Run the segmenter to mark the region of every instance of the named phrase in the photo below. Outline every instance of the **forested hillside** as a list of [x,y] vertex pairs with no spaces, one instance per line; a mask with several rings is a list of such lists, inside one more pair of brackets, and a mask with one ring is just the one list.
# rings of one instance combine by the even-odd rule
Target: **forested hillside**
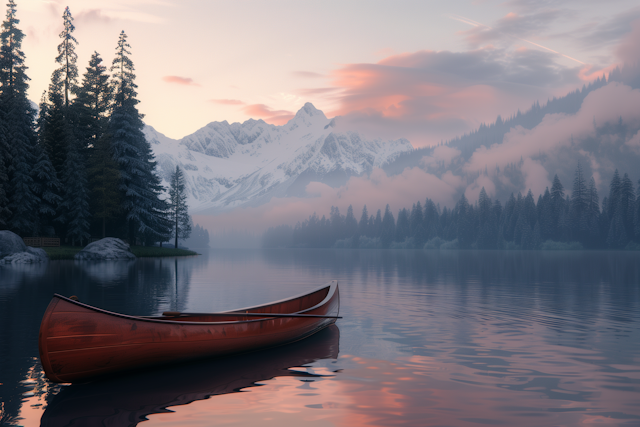
[[[480,181],[491,181],[492,193],[500,199],[506,199],[512,192],[527,191],[527,169],[533,162],[527,162],[527,157],[545,170],[549,179],[556,174],[564,182],[571,182],[576,163],[581,162],[586,174],[595,176],[597,186],[602,190],[607,183],[598,177],[609,180],[615,169],[626,170],[634,180],[640,178],[640,168],[636,167],[640,159],[640,152],[629,148],[629,141],[640,129],[640,112],[630,111],[628,117],[616,117],[614,122],[596,119],[597,108],[593,107],[596,97],[602,98],[603,91],[613,92],[617,84],[630,90],[640,88],[640,65],[615,68],[608,76],[603,76],[563,97],[551,99],[543,105],[536,101],[526,113],[518,111],[506,120],[499,116],[494,123],[482,125],[475,131],[431,147],[417,149],[401,155],[393,162],[383,167],[387,174],[393,175],[401,173],[405,168],[419,167],[440,178],[447,172],[461,178],[465,185],[458,189],[458,197],[471,185],[476,187],[475,198],[482,184],[476,184],[479,177],[484,176]],[[590,132],[576,132],[568,137],[548,132],[542,137],[546,139],[557,139],[553,144],[543,140],[529,141],[529,145],[540,149],[504,162],[501,153],[509,150],[508,143],[539,133],[551,124],[578,127],[575,123],[580,112],[586,115],[590,107],[593,111],[589,120]],[[496,153],[494,162],[486,161],[479,165],[475,158],[489,152]],[[594,98],[589,105],[584,105],[587,98]],[[606,105],[600,105],[600,111],[606,109]]]

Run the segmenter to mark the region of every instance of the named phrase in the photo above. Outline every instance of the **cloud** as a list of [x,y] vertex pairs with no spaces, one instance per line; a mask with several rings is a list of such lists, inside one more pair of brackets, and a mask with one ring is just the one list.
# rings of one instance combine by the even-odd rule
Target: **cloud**
[[419,201],[423,204],[427,197],[444,206],[453,206],[457,188],[431,174],[427,173],[419,168],[411,168],[398,175],[388,177],[382,169],[374,169],[369,176],[353,177],[342,187],[336,188],[317,182],[309,183],[306,190],[311,197],[305,198],[275,198],[263,206],[238,209],[212,217],[202,216],[198,217],[198,223],[208,221],[207,228],[214,233],[223,229],[247,229],[252,232],[261,232],[272,226],[284,224],[295,224],[299,221],[305,221],[314,211],[320,216],[329,215],[331,206],[337,206],[342,214],[346,214],[348,206],[352,205],[358,219],[366,203],[370,215],[381,209],[384,213],[385,205],[389,204],[395,216],[399,209],[408,207]]
[[441,162],[444,167],[448,167],[452,162],[456,158],[461,155],[461,151],[455,148],[445,145],[436,147],[433,151],[432,156],[425,156],[421,159],[420,163],[425,166],[436,165]]
[[483,175],[478,176],[474,182],[466,188],[465,193],[465,197],[472,203],[479,199],[479,195],[483,187],[490,198],[495,197],[496,193],[496,188],[495,184],[492,179],[488,176],[483,174]]
[[88,10],[83,10],[74,17],[74,20],[79,23],[80,22],[85,22],[90,24],[101,23],[106,24],[110,23],[113,19],[106,15],[104,15],[102,9],[90,9]]
[[327,94],[328,99],[337,100],[339,106],[329,114],[344,116],[342,122],[345,128],[354,127],[364,133],[390,139],[405,137],[416,146],[432,145],[477,128],[483,122],[493,122],[498,114],[511,114],[520,109],[528,108],[532,101],[566,93],[582,83],[579,67],[569,68],[556,64],[557,55],[540,50],[522,49],[516,51],[494,48],[485,48],[461,53],[445,51],[422,51],[391,56],[373,64],[348,64],[332,72],[332,84],[340,91]]
[[558,18],[564,11],[548,9],[544,9],[524,15],[511,12],[499,20],[491,27],[470,21],[469,23],[473,28],[462,32],[470,46],[475,49],[485,44],[490,43],[513,44],[513,38],[527,38],[532,36],[536,36],[549,28],[550,24]]
[[[640,118],[637,113],[640,109],[640,90],[618,83],[611,83],[590,93],[585,99],[579,111],[575,114],[547,114],[540,124],[530,130],[518,126],[505,135],[502,143],[480,148],[475,151],[463,169],[468,172],[482,171],[486,169],[493,170],[496,165],[501,167],[524,160],[522,168],[526,183],[525,187],[539,194],[549,183],[547,173],[539,162],[535,160],[538,156],[551,155],[563,147],[570,146],[574,139],[582,140],[595,135],[595,127],[601,127],[608,123],[615,124],[620,120],[632,126],[639,126]],[[627,144],[632,146],[635,142],[634,136]]]
[[246,103],[242,101],[238,100],[230,99],[211,99],[210,102],[219,104],[224,105],[246,105]]
[[327,77],[324,75],[319,73],[307,71],[296,71],[292,73],[295,77],[310,78],[322,78]]
[[551,188],[552,184],[548,177],[548,173],[544,166],[538,161],[533,160],[530,158],[525,158],[521,169],[524,175],[525,181],[525,188],[532,191],[535,196],[543,194],[546,188]]
[[263,118],[266,122],[277,125],[281,125],[285,124],[295,116],[293,112],[286,110],[273,110],[265,104],[252,104],[244,106],[242,109],[244,113],[252,117],[258,117]]
[[190,86],[200,86],[200,85],[194,82],[192,78],[177,76],[164,76],[162,79],[164,82]]
[[585,27],[582,32],[575,36],[575,32],[569,37],[575,37],[585,50],[592,50],[603,47],[616,45],[626,35],[632,31],[634,22],[640,19],[640,7],[636,7],[616,15],[609,19],[605,22],[594,27]]
[[640,17],[631,24],[631,30],[620,42],[616,49],[616,55],[622,62],[630,65],[639,64],[640,62]]

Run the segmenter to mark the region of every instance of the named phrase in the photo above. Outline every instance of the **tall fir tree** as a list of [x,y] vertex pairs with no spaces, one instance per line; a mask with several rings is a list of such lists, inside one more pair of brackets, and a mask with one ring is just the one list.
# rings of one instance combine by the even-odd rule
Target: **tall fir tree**
[[365,203],[362,213],[361,218],[358,224],[358,235],[361,236],[369,236],[369,217],[367,207]]
[[380,230],[380,235],[381,243],[383,248],[389,248],[394,237],[395,233],[395,220],[392,213],[389,205],[387,203],[385,210],[384,216],[381,223]]
[[103,135],[106,129],[109,114],[113,98],[113,89],[109,82],[109,76],[106,71],[106,67],[102,63],[102,59],[98,53],[94,52],[91,57],[89,64],[83,76],[82,84],[77,90],[77,96],[74,100],[73,105],[75,112],[77,133],[79,138],[83,140],[83,144],[88,148],[93,148]]
[[78,43],[73,34],[75,27],[73,24],[73,18],[67,5],[63,14],[63,30],[58,36],[63,40],[58,46],[58,55],[55,60],[60,66],[58,69],[60,74],[60,78],[62,85],[65,110],[69,108],[71,101],[71,96],[77,94],[77,82],[78,76],[77,59],[77,55],[75,51],[75,47]]
[[145,243],[166,240],[170,234],[171,226],[166,214],[168,207],[167,202],[160,197],[164,189],[156,172],[156,163],[150,145],[146,140],[142,131],[143,127],[142,116],[137,109],[138,104],[133,63],[129,57],[131,53],[126,34],[122,31],[120,35],[111,69],[116,90],[114,107],[110,119],[107,132],[110,139],[114,158],[120,170],[120,189],[123,195],[123,207],[128,228],[128,236],[132,243],[138,238]]
[[97,222],[95,230],[100,230],[102,237],[106,237],[106,226],[107,222],[115,219],[120,209],[121,198],[118,189],[120,181],[120,175],[117,164],[114,160],[109,138],[105,137],[109,114],[113,97],[113,92],[106,69],[99,54],[94,51],[72,105],[76,122],[76,136],[81,142],[81,147],[87,154],[87,175],[89,186],[91,216]]
[[553,215],[551,222],[552,226],[552,233],[555,237],[559,235],[559,231],[561,227],[560,220],[562,216],[564,222],[564,215],[565,201],[564,188],[557,175],[557,173],[554,177],[551,190],[550,192],[551,196],[552,211]]
[[1,86],[0,101],[0,113],[5,124],[4,130],[5,144],[9,147],[7,172],[8,178],[8,210],[11,214],[7,224],[10,229],[22,235],[33,233],[37,222],[37,212],[40,200],[34,190],[33,170],[35,162],[34,149],[36,141],[35,128],[35,111],[31,106],[27,96],[28,82],[29,78],[26,74],[25,56],[21,49],[24,33],[16,26],[20,23],[16,16],[16,5],[14,0],[9,0],[6,17],[0,35],[0,82]]
[[175,170],[171,175],[170,179],[169,198],[170,213],[174,238],[175,242],[174,247],[178,249],[178,239],[188,239],[191,233],[191,221],[188,212],[186,186],[184,174],[178,165]]
[[65,224],[66,235],[74,246],[77,241],[81,244],[90,237],[89,229],[90,225],[89,194],[84,156],[83,155],[81,143],[78,139],[73,137],[71,129],[68,129],[68,147],[66,159],[63,168],[63,174],[62,179],[63,185],[62,202],[60,208],[61,214],[58,219]]
[[417,203],[413,205],[410,216],[410,235],[414,238],[415,242],[416,248],[422,248],[426,240],[426,230],[424,226],[424,220],[423,209],[419,200]]
[[588,213],[590,195],[587,186],[586,180],[583,173],[582,168],[580,163],[578,163],[575,173],[572,191],[570,211],[571,233],[572,239],[584,243],[588,240],[589,226],[589,211]]

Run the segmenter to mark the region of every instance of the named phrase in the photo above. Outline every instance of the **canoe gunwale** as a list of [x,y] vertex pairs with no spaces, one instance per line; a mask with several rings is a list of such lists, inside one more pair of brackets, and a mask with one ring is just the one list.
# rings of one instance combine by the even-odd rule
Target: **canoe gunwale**
[[[199,322],[163,319],[154,317],[136,316],[113,312],[106,310],[77,301],[56,293],[52,297],[57,298],[93,311],[112,316],[138,321],[176,325],[214,325],[233,324],[261,322],[275,319],[279,317],[269,317],[269,313],[254,313],[257,314],[264,314],[266,317],[247,320],[208,322]],[[221,314],[243,314],[241,312],[282,303],[294,300],[299,299],[327,288],[329,289],[324,299],[317,304],[309,308],[295,312],[285,314],[303,314],[321,307],[330,301],[335,293],[338,286],[338,282],[334,280],[317,288],[305,292],[295,296],[259,305],[221,312]],[[283,313],[273,313],[277,315]]]

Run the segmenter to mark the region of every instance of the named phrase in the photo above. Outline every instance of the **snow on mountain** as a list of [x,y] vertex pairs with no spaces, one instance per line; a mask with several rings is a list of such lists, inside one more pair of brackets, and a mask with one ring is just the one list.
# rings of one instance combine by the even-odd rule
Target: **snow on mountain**
[[178,140],[171,139],[158,132],[151,125],[144,128],[145,137],[150,142],[158,163],[158,171],[167,187],[170,175],[178,164],[184,170],[187,180],[190,210],[194,213],[218,213],[242,206],[256,206],[266,203],[273,197],[297,196],[304,197],[306,185],[313,181],[322,182],[334,187],[344,184],[352,176],[358,176],[389,163],[401,154],[412,150],[412,146],[406,139],[384,142],[378,139],[368,140],[356,132],[334,133],[335,121],[328,118],[311,104],[307,102],[288,123],[282,126],[270,125],[261,120],[249,120],[243,123],[213,122],[190,135]]

